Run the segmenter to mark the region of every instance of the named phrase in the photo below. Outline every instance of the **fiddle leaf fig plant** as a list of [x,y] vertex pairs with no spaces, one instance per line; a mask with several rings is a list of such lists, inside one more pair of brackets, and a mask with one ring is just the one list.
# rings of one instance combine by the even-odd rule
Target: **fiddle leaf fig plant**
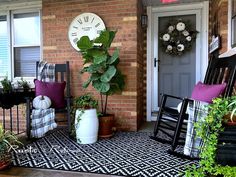
[[[106,115],[107,103],[108,96],[114,94],[123,90],[125,84],[124,81],[124,76],[117,67],[119,60],[119,51],[117,48],[110,54],[110,47],[116,33],[117,32],[113,31],[106,30],[101,32],[99,36],[93,40],[90,40],[88,36],[84,36],[80,38],[80,40],[76,43],[81,52],[83,57],[84,62],[84,66],[80,73],[89,73],[90,75],[87,81],[83,83],[83,87],[86,88],[91,84],[101,95],[101,111],[102,115]],[[103,96],[105,96],[105,103],[103,103]]]

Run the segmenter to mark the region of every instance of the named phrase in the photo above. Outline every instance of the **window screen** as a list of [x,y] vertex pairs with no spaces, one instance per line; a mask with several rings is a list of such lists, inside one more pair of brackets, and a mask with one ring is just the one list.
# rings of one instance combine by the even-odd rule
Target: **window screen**
[[14,52],[15,56],[14,65],[15,72],[14,70],[15,76],[16,77],[30,77],[35,76],[36,66],[36,61],[39,61],[40,51],[40,47],[15,47]]
[[9,57],[9,46],[8,41],[7,24],[7,20],[6,16],[0,16],[0,77],[4,77],[7,76],[9,71],[8,72],[10,62]]

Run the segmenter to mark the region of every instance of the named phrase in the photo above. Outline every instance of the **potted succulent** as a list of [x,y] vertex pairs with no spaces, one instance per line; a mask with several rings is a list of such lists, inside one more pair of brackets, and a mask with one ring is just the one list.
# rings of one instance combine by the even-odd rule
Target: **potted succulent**
[[96,142],[97,141],[98,133],[98,120],[96,108],[97,108],[98,104],[97,100],[94,99],[91,94],[86,94],[81,96],[74,98],[73,103],[73,108],[75,112],[75,118],[74,125],[76,137],[77,142],[81,144],[91,144]]
[[114,119],[114,115],[107,113],[108,96],[112,95],[123,90],[125,84],[124,81],[124,77],[121,73],[117,66],[119,62],[119,50],[116,48],[112,54],[109,53],[111,44],[117,32],[113,31],[106,30],[101,32],[99,36],[93,40],[90,40],[88,36],[84,36],[80,38],[80,40],[76,43],[81,52],[83,57],[84,62],[84,66],[80,73],[89,73],[89,77],[87,81],[83,83],[83,87],[86,88],[91,84],[100,94],[101,115],[99,117],[99,137],[111,137],[113,134],[112,130],[113,126]]
[[9,131],[5,131],[2,126],[1,124],[0,127],[0,170],[2,170],[9,166],[11,163],[11,157],[10,150],[14,149],[13,148],[13,145],[20,144],[21,144],[17,139],[17,138],[13,133]]

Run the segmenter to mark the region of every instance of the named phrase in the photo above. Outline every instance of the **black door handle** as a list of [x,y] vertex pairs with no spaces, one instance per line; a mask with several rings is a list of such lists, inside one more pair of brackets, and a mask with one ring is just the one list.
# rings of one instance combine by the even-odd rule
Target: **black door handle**
[[156,67],[157,60],[158,59],[154,58],[154,67]]

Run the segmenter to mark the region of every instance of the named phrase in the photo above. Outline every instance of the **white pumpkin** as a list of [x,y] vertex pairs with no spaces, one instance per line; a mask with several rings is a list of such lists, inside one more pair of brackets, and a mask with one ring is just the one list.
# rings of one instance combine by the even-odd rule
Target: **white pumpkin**
[[51,101],[49,97],[41,95],[40,95],[36,97],[35,97],[33,101],[33,107],[36,109],[46,109],[50,107],[51,105]]

